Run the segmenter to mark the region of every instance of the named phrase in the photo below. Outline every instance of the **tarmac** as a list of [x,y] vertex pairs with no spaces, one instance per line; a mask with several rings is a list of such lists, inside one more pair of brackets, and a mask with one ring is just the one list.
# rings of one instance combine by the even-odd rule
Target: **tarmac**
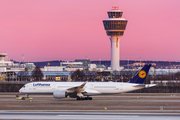
[[136,93],[128,93],[111,95],[105,96],[106,95],[97,96],[93,96],[93,100],[86,100],[78,101],[74,98],[54,99],[52,95],[29,95],[34,98],[32,101],[26,100],[16,100],[15,97],[17,94],[23,97],[25,95],[17,93],[0,93],[0,119],[70,119],[74,120],[79,119],[106,119],[104,120],[110,119],[114,119],[118,120],[125,119],[129,119],[133,120],[137,119],[139,120],[144,119],[148,120],[149,119],[160,119],[169,120],[167,119],[175,120],[180,118],[180,94],[171,93],[165,94],[153,93],[155,94],[149,93],[144,94]]
[[165,120],[179,120],[180,116],[180,114],[171,113],[167,114],[161,113],[102,113],[98,112],[94,113],[78,112],[37,112],[39,113],[35,112],[0,112],[0,119],[50,119],[69,120],[106,120],[150,120],[154,119],[156,120],[160,119]]

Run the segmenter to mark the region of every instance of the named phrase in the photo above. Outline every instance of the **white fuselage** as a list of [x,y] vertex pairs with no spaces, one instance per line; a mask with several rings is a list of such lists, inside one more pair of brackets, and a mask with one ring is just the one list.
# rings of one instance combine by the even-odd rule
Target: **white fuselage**
[[[114,82],[87,82],[83,89],[87,91],[85,94],[86,95],[94,95],[107,94],[111,94],[122,93],[131,91],[144,88],[144,86],[142,85],[130,83]],[[82,85],[85,82],[32,82],[27,84],[19,90],[20,93],[29,94],[54,94],[52,93],[56,90],[63,90],[65,91],[71,88]]]

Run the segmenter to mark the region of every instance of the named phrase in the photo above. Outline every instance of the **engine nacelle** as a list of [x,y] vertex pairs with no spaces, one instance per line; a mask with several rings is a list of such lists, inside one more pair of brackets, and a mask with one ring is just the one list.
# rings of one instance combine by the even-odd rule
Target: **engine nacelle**
[[62,98],[66,98],[67,96],[67,95],[66,91],[61,90],[57,90],[53,92],[54,99],[55,98],[59,99]]

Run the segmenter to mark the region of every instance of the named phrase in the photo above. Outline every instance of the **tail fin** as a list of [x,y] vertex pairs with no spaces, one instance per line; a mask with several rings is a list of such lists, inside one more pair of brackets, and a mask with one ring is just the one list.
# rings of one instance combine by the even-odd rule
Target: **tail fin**
[[145,80],[151,66],[151,64],[147,65],[145,65],[132,79],[128,82],[131,83],[143,84]]

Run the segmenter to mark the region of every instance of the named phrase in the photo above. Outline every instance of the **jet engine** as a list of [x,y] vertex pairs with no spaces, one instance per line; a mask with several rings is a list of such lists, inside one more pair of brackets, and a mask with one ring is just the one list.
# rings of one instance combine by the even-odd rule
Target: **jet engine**
[[66,98],[68,96],[66,92],[66,91],[61,90],[57,90],[53,92],[54,99],[55,98],[59,99],[62,98]]

